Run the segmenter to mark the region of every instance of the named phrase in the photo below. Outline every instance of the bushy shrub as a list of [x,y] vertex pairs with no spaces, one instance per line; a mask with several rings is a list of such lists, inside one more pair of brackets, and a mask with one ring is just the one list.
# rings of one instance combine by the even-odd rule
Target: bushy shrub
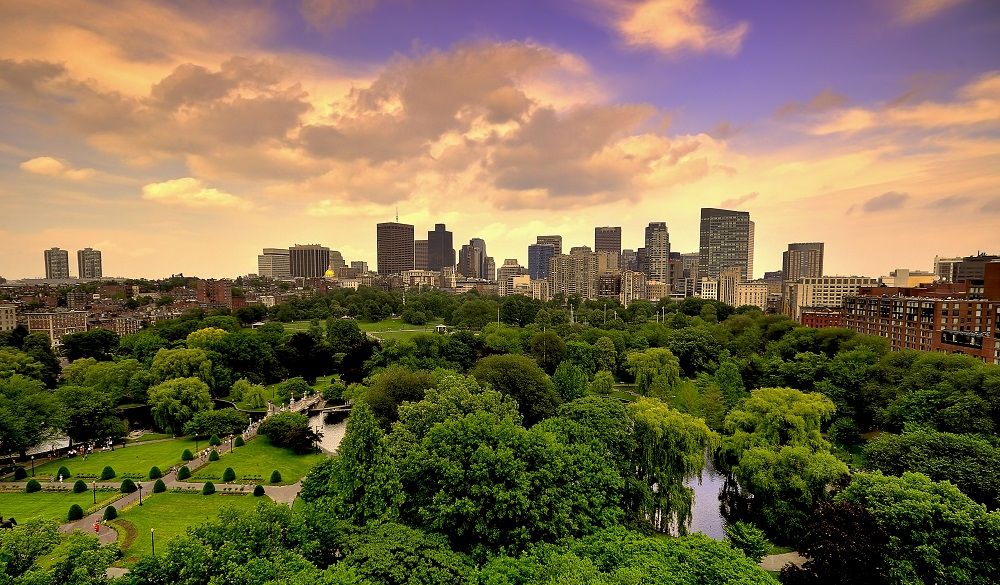
[[188,479],[191,475],[190,469],[186,466],[182,466],[177,473],[177,480],[184,480]]
[[217,436],[219,435],[212,435],[209,440],[209,445],[212,446],[217,446],[221,445],[221,439]]
[[74,483],[73,490],[74,493],[82,493],[88,490],[88,486],[83,480],[79,479]]
[[183,461],[191,461],[194,459],[194,455],[192,453],[189,449],[184,449],[184,450],[181,457]]
[[224,472],[222,476],[222,482],[231,482],[236,479],[236,475],[234,471],[231,467],[227,467]]
[[150,480],[157,479],[161,478],[163,474],[157,466],[153,466],[150,470],[148,475]]
[[100,480],[104,481],[112,479],[116,477],[116,473],[111,466],[105,466],[100,475]]
[[214,494],[216,490],[213,482],[207,481],[204,485],[202,491],[202,495],[210,495]]
[[26,478],[28,474],[26,468],[19,466],[14,469],[14,480],[21,480]]
[[40,491],[42,488],[41,484],[35,479],[32,479],[27,482],[25,489],[26,493],[32,493]]
[[68,521],[74,521],[82,519],[84,516],[84,511],[82,507],[78,504],[73,504],[69,509],[67,517]]
[[166,486],[162,479],[157,479],[153,487],[153,493],[161,493],[166,491]]
[[237,447],[241,447],[245,446],[245,442],[242,436],[242,435],[235,437],[234,446]]
[[263,496],[265,493],[265,487],[259,484],[257,485],[256,485],[253,491],[253,495],[257,497]]
[[218,452],[214,449],[210,452],[209,457],[209,461],[218,461],[220,457]]
[[69,469],[65,466],[61,466],[58,470],[57,477],[61,476],[63,480],[68,479],[71,475]]
[[121,493],[131,493],[137,491],[137,486],[131,479],[127,478],[122,481],[120,488]]
[[278,470],[273,470],[270,476],[270,484],[279,484],[282,480],[282,476]]
[[752,524],[741,522],[734,522],[725,526],[724,531],[727,538],[732,546],[737,549],[742,551],[745,555],[756,563],[760,563],[761,559],[766,555],[770,547],[770,543],[763,531]]
[[118,511],[114,506],[110,505],[105,509],[103,516],[103,520],[107,521],[116,519],[118,516]]

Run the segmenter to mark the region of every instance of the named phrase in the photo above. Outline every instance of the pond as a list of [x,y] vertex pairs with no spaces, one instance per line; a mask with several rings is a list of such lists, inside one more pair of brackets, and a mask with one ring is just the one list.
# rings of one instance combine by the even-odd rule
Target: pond
[[328,454],[335,453],[346,432],[346,413],[332,416],[322,413],[313,414],[309,419],[310,425],[321,437],[319,444],[322,450]]
[[699,532],[717,540],[725,539],[724,528],[726,523],[721,512],[719,495],[723,492],[726,476],[719,472],[714,465],[711,457],[707,457],[700,483],[697,477],[689,477],[684,484],[694,490],[694,500],[692,508],[692,518],[688,530],[689,534]]

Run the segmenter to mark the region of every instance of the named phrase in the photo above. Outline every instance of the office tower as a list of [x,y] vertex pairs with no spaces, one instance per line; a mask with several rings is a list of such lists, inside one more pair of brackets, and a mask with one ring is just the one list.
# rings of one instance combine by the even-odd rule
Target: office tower
[[989,255],[982,252],[974,256],[965,256],[955,267],[954,282],[966,282],[979,281],[984,280],[986,264],[1000,261],[1000,256],[994,255]]
[[472,238],[468,244],[480,251],[479,278],[482,278],[486,271],[485,261],[487,257],[487,253],[485,240],[478,238]]
[[621,255],[621,226],[614,227],[606,226],[604,227],[595,227],[595,241],[594,252],[598,253],[605,252],[611,252],[619,256]]
[[649,262],[646,251],[645,247],[641,247],[636,250],[636,270],[643,273],[647,275],[648,280],[649,268]]
[[297,244],[289,248],[289,259],[290,273],[292,277],[318,278],[323,276],[330,264],[330,248],[316,244],[301,245]]
[[290,249],[264,248],[258,258],[258,275],[263,277],[276,278],[291,278],[290,259]]
[[553,255],[550,265],[549,282],[550,293],[554,295],[560,293],[566,296],[578,295],[584,299],[590,299],[597,298],[598,286],[598,255],[587,246],[573,247],[569,254]]
[[368,263],[364,261],[351,261],[351,267],[358,275],[362,275],[368,273]]
[[400,274],[405,271],[414,269],[414,254],[415,250],[414,237],[414,226],[395,222],[386,222],[377,224],[377,271],[379,275],[389,275]]
[[788,244],[788,249],[783,254],[782,274],[785,280],[796,280],[801,277],[823,277],[824,242],[812,242],[810,243],[794,243]]
[[555,255],[555,248],[550,242],[528,245],[528,269],[530,277],[535,280],[547,278],[549,274],[549,266],[551,258]]
[[753,274],[754,223],[750,219],[750,214],[746,212],[711,208],[701,208],[699,259],[698,277],[718,279],[722,269],[729,266],[739,267],[741,272],[741,280],[752,280]]
[[879,280],[874,278],[855,276],[824,276],[822,277],[801,277],[794,281],[785,281],[782,299],[782,312],[796,321],[800,319],[803,309],[818,307],[842,307],[845,297],[856,295],[862,287],[872,287],[879,286]]
[[665,222],[650,222],[645,229],[645,237],[644,256],[648,266],[648,276],[650,280],[665,283],[670,281],[669,269],[670,247],[668,230]]
[[45,273],[47,279],[69,279],[68,251],[56,247],[44,251]]
[[637,255],[635,251],[630,249],[626,249],[622,251],[620,265],[623,271],[637,271]]
[[520,275],[524,274],[525,270],[521,267],[516,259],[505,259],[504,263],[497,271],[497,288],[499,296],[505,296],[511,294],[513,287],[513,278]]
[[551,244],[554,249],[554,255],[558,255],[562,254],[562,235],[541,235],[536,237],[536,244]]
[[340,270],[347,267],[347,264],[341,252],[334,250],[330,250],[330,256],[329,267],[339,274]]
[[732,306],[736,306],[736,299],[737,285],[742,281],[740,268],[736,266],[727,266],[720,271],[720,275],[718,281],[718,300]]
[[482,278],[483,266],[483,261],[482,250],[471,243],[462,246],[460,250],[458,264],[457,272],[465,277],[478,279]]
[[497,271],[494,258],[488,255],[484,260],[484,272],[483,277],[485,280],[494,281],[496,280],[496,273]]
[[598,256],[598,271],[603,274],[619,273],[621,271],[620,262],[620,254],[611,250],[607,250],[594,253]]
[[89,247],[77,252],[78,268],[78,277],[82,279],[98,279],[102,277],[102,255],[100,250],[95,250]]
[[631,302],[638,299],[645,300],[647,296],[647,278],[645,274],[641,272],[626,270],[621,273],[620,280],[620,286],[619,301],[622,305],[627,307]]
[[439,271],[447,267],[454,268],[456,263],[452,232],[446,230],[445,224],[435,224],[434,231],[428,231],[428,270]]
[[428,240],[424,239],[425,240],[414,240],[414,269],[419,270],[428,270]]
[[953,282],[957,265],[962,262],[962,257],[943,257],[935,255],[933,271],[937,276],[939,281],[948,282]]

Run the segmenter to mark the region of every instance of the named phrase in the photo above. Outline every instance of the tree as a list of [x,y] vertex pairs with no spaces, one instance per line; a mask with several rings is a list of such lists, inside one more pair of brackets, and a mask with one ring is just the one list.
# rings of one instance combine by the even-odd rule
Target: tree
[[451,324],[457,327],[464,327],[476,330],[482,329],[486,324],[497,321],[498,310],[498,306],[496,302],[490,300],[476,299],[470,299],[461,304],[452,314]]
[[374,415],[384,429],[388,429],[392,423],[398,419],[398,406],[405,401],[416,402],[423,399],[426,391],[436,385],[436,380],[430,371],[414,371],[404,367],[396,366],[391,366],[375,375],[368,390],[365,395],[365,400],[371,408]]
[[496,390],[511,396],[517,401],[526,426],[529,426],[553,414],[561,401],[549,378],[534,361],[523,356],[502,355],[487,357],[479,361],[470,373],[480,382],[487,383]]
[[590,386],[592,393],[603,395],[610,395],[614,388],[615,381],[613,376],[609,371],[604,370],[597,372]]
[[726,525],[724,531],[728,540],[733,547],[740,550],[756,563],[760,563],[761,559],[766,555],[770,547],[770,543],[767,538],[764,532],[752,524],[738,521]]
[[433,535],[396,523],[374,525],[359,531],[348,539],[344,546],[345,554],[342,564],[354,570],[364,583],[406,584],[419,585],[465,585],[475,574],[474,564],[464,555],[452,551],[445,539],[437,535]]
[[822,503],[813,513],[808,522],[805,533],[796,547],[808,560],[799,567],[790,564],[781,570],[781,583],[798,584],[833,585],[878,584],[891,582],[886,574],[885,559],[888,537],[872,516],[863,506],[847,501]]
[[613,373],[617,370],[617,361],[618,357],[617,350],[613,341],[608,337],[600,337],[594,345],[594,357],[598,371],[607,371]]
[[364,344],[366,340],[366,334],[361,331],[357,323],[354,319],[344,319],[331,317],[326,320],[326,339],[333,353],[346,353]]
[[318,438],[310,426],[308,417],[298,413],[289,411],[279,413],[266,418],[260,425],[258,433],[265,436],[276,446],[289,448],[298,453],[304,453],[313,449]]
[[105,439],[116,439],[125,435],[127,431],[125,421],[120,418],[111,396],[95,388],[76,386],[61,386],[55,394],[62,406],[65,418],[64,429],[71,439],[76,442],[87,442]]
[[225,436],[238,434],[248,427],[249,417],[244,413],[232,408],[226,408],[217,410],[202,410],[195,413],[191,419],[183,426],[184,434]]
[[59,361],[53,350],[49,337],[43,333],[31,333],[24,338],[21,350],[41,366],[39,379],[48,387],[52,389],[56,386],[61,369]]
[[556,369],[552,377],[552,381],[556,390],[564,401],[569,401],[574,400],[583,396],[586,390],[588,383],[587,375],[579,367],[568,361],[562,361]]
[[111,360],[118,349],[120,344],[120,337],[116,332],[105,329],[94,329],[88,331],[66,335],[61,340],[63,353],[70,362],[83,358],[93,358],[99,361]]
[[551,374],[566,355],[566,344],[557,334],[551,331],[544,331],[534,335],[531,340],[531,353],[542,369],[547,373]]
[[208,388],[214,388],[215,380],[213,373],[213,365],[206,351],[202,349],[160,349],[153,358],[151,371],[159,382],[176,379],[189,378],[196,378],[205,383]]
[[53,430],[64,426],[62,406],[55,396],[46,391],[42,382],[19,374],[15,374],[5,379],[0,377],[0,453],[21,453],[45,439]]
[[669,350],[660,348],[652,348],[641,352],[631,352],[626,357],[626,368],[635,376],[638,392],[644,395],[654,395],[658,398],[669,400],[680,383],[680,372],[679,361]]
[[171,379],[149,389],[149,402],[151,406],[153,418],[158,427],[167,432],[178,434],[183,430],[185,424],[192,419],[200,411],[212,409],[212,400],[208,385],[199,378],[185,378]]
[[735,407],[749,395],[746,389],[740,374],[739,368],[733,360],[723,360],[719,367],[715,372],[714,379],[720,390],[724,399],[727,411]]
[[566,360],[581,368],[588,377],[592,376],[596,372],[598,367],[596,359],[594,346],[586,342],[578,341],[568,341],[566,344]]

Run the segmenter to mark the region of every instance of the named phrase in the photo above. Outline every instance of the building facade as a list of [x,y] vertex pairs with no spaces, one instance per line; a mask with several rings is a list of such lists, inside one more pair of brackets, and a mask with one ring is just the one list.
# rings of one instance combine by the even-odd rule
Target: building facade
[[505,259],[504,263],[497,271],[497,291],[499,296],[506,296],[512,293],[513,289],[513,278],[523,274],[527,271],[519,265],[517,259]]
[[0,307],[0,331],[9,331],[15,329],[17,325],[16,313],[16,309],[15,305],[3,304]]
[[415,253],[414,232],[414,226],[395,222],[385,222],[377,224],[377,241],[376,245],[377,261],[377,273],[384,276],[395,275],[415,268],[414,257]]
[[258,275],[263,277],[274,278],[291,278],[290,257],[290,253],[289,249],[272,248],[264,248],[258,258]]
[[763,311],[767,311],[768,301],[768,283],[761,281],[750,281],[752,282],[737,283],[735,293],[735,301],[732,305],[736,307],[747,306],[754,306],[758,307]]
[[554,251],[554,255],[559,255],[563,253],[562,242],[562,235],[540,235],[536,237],[536,244],[552,244]]
[[630,303],[637,299],[647,299],[647,279],[645,273],[637,271],[625,271],[621,273],[619,301],[622,305],[627,307]]
[[66,279],[70,278],[68,256],[68,251],[56,247],[44,251],[45,275],[45,279]]
[[445,224],[435,224],[434,231],[428,231],[428,269],[431,270],[439,271],[446,267],[454,268],[456,264],[455,252],[453,244],[453,236],[452,232],[447,230]]
[[741,281],[741,269],[736,266],[729,266],[721,269],[718,281],[718,292],[717,300],[733,306],[737,306],[737,287]]
[[939,281],[944,282],[954,282],[957,265],[962,262],[963,257],[944,257],[936,255],[934,259],[933,271]]
[[414,240],[414,269],[421,270],[428,270],[429,263],[428,258],[428,240],[424,239],[422,240]]
[[29,333],[43,333],[49,338],[54,347],[59,347],[64,336],[70,334],[88,331],[88,313],[84,311],[63,311],[61,312],[31,313],[26,314]]
[[621,247],[622,231],[620,226],[604,226],[600,227],[595,227],[595,239],[594,252],[598,253],[605,252],[610,252],[620,257],[622,249]]
[[650,222],[645,229],[644,250],[644,262],[649,280],[667,283],[670,281],[670,245],[668,229],[665,222]]
[[317,244],[311,244],[303,245],[297,244],[289,248],[290,277],[315,278],[323,277],[330,264],[330,248]]
[[825,276],[817,278],[800,278],[795,281],[786,281],[782,301],[782,312],[794,320],[798,321],[803,310],[818,307],[824,307],[837,308],[843,306],[845,297],[856,295],[862,287],[873,287],[878,286],[879,280],[875,278],[856,276]]
[[796,280],[802,277],[815,278],[823,276],[824,248],[824,242],[810,242],[808,243],[790,243],[787,250],[783,253],[782,264],[782,274],[785,280]]
[[88,247],[77,251],[78,269],[78,277],[82,279],[99,279],[103,277],[102,260],[102,254],[100,250],[96,250]]
[[549,274],[549,267],[551,259],[556,254],[554,245],[550,243],[536,243],[528,246],[528,268],[529,274],[533,280],[544,279],[548,278]]
[[742,281],[753,280],[754,224],[748,212],[709,208],[703,208],[701,211],[698,277],[718,278],[723,268],[733,266],[739,267]]
[[597,298],[598,276],[598,264],[597,255],[587,246],[573,247],[569,254],[562,254],[553,256],[550,266],[549,283],[550,292],[553,296],[560,293],[568,297],[578,295],[585,299]]

